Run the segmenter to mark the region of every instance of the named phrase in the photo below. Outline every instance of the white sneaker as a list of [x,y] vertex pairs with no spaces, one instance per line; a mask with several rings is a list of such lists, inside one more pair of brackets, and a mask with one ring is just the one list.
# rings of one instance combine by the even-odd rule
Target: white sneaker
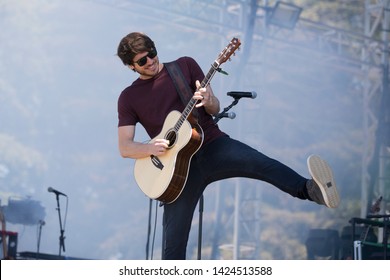
[[316,155],[312,155],[307,158],[307,163],[309,171],[312,177],[312,180],[309,180],[306,186],[310,197],[316,203],[325,205],[330,208],[337,208],[340,202],[340,200],[338,192],[332,171],[327,162],[322,159]]

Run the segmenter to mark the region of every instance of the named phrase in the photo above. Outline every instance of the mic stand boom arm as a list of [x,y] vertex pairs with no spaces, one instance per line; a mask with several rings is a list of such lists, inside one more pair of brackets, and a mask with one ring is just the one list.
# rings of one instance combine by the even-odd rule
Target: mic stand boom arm
[[234,106],[238,104],[239,98],[234,98],[233,102],[227,107],[224,108],[222,112],[218,113],[214,118],[214,123],[216,124],[224,115],[226,113]]

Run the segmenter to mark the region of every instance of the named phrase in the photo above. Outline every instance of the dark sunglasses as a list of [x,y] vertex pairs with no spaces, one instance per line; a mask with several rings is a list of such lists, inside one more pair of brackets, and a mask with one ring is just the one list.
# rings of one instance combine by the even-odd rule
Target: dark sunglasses
[[141,67],[145,65],[147,62],[147,57],[151,58],[152,59],[157,56],[157,51],[156,49],[152,49],[152,50],[148,52],[148,54],[144,56],[135,62],[136,63]]

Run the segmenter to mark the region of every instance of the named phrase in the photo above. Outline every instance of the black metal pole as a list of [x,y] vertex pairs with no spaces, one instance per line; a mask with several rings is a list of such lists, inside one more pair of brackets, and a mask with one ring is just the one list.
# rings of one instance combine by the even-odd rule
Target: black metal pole
[[203,216],[204,202],[204,198],[203,194],[202,194],[199,200],[199,220],[198,237],[198,260],[201,260],[201,256],[202,240],[202,230]]
[[43,225],[45,225],[45,221],[41,220],[39,222],[38,240],[37,243],[37,260],[39,255],[40,249],[40,244],[41,240],[42,230]]
[[60,207],[59,199],[59,195],[60,194],[56,193],[57,207],[58,214],[59,220],[60,229],[59,246],[59,256],[61,256],[61,251],[65,252],[65,240],[64,231],[62,223]]
[[153,200],[151,199],[149,199],[149,215],[148,220],[147,235],[146,252],[146,260],[150,259],[149,258],[150,242],[151,230],[152,210],[152,206]]

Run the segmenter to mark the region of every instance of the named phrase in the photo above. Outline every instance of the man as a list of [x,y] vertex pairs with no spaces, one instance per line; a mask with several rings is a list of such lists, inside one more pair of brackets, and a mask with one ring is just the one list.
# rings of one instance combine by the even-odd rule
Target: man
[[[204,140],[202,145],[192,158],[189,173],[184,189],[178,198],[172,203],[164,204],[163,230],[165,235],[163,259],[185,259],[187,243],[193,215],[197,202],[207,185],[215,181],[235,177],[244,177],[262,180],[271,184],[294,197],[305,200],[310,200],[331,208],[337,207],[339,203],[339,197],[331,170],[325,161],[316,156],[309,157],[308,166],[312,179],[306,179],[287,166],[274,159],[270,158],[245,144],[231,138],[219,129],[211,117],[219,112],[220,105],[210,86],[204,88],[200,87],[200,83],[204,78],[204,74],[195,60],[189,57],[181,57],[176,61],[193,93],[193,98],[198,102],[195,109],[198,116],[198,121],[203,130]],[[140,75],[130,86],[123,90],[118,100],[118,140],[121,157],[137,159],[153,156],[157,157],[165,154],[169,148],[169,141],[165,139],[157,139],[149,143],[142,143],[134,141],[136,123],[140,123],[146,130],[149,136],[153,139],[160,133],[166,116],[173,110],[182,112],[185,106],[164,64],[160,63],[154,42],[145,34],[138,32],[133,32],[124,37],[119,43],[117,54],[124,64]]]

